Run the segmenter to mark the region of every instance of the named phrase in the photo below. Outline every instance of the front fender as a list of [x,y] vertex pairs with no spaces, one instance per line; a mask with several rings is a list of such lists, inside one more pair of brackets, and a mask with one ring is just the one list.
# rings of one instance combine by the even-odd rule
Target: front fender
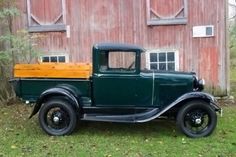
[[187,93],[183,95],[170,104],[168,105],[155,115],[147,119],[145,119],[137,122],[145,122],[150,121],[159,117],[166,112],[176,106],[180,104],[181,103],[195,99],[197,99],[202,100],[207,102],[215,108],[215,111],[221,111],[221,108],[216,104],[216,100],[215,100],[214,96],[211,95],[207,93],[201,92],[189,92],[191,93]]
[[51,88],[43,92],[37,100],[33,110],[29,118],[33,117],[39,110],[41,107],[44,101],[49,98],[55,96],[64,96],[69,99],[76,108],[79,109],[79,102],[76,95],[74,95],[74,93],[67,89],[62,87],[58,86],[59,87]]
[[178,99],[177,98],[176,104],[178,104],[184,101],[187,101],[193,99],[201,99],[207,102],[215,108],[215,111],[219,111],[222,109],[217,105],[216,100],[213,95],[209,94],[210,93],[200,92],[190,92],[192,93],[187,93],[182,96]]
[[192,99],[200,99],[210,103],[215,103],[216,101],[214,97],[215,96],[213,96],[210,94],[202,92],[189,92],[191,93],[187,93],[183,95],[173,102],[175,104],[179,104],[181,102]]

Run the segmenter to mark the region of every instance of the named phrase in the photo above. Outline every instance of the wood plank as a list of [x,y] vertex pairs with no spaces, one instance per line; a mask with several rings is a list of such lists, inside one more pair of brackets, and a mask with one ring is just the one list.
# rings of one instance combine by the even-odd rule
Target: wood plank
[[54,31],[61,32],[65,32],[66,30],[66,25],[62,24],[55,24],[51,25],[45,25],[33,26],[29,26],[28,30],[30,33],[37,32],[56,32]]
[[91,75],[90,71],[78,71],[70,70],[72,71],[66,70],[61,71],[55,70],[48,70],[47,72],[40,70],[18,70],[14,72],[14,77],[17,78],[83,78],[88,79]]
[[31,23],[31,5],[30,0],[27,0],[27,14],[28,26],[29,26],[33,25]]
[[91,70],[91,64],[71,63],[44,63],[42,64],[16,64],[15,66],[15,70],[31,70],[35,69],[40,70],[40,69],[44,70],[47,69],[62,69],[79,70],[81,69],[86,70]]
[[87,79],[91,76],[92,72],[92,68],[91,64],[77,63],[78,64],[68,63],[49,63],[47,64],[19,64],[15,65],[14,70],[14,77],[19,78],[83,78]]
[[154,20],[149,20],[148,19],[147,24],[151,26],[152,25],[183,25],[187,24],[187,19],[185,18],[177,18],[179,19],[175,18],[177,19],[168,19]]

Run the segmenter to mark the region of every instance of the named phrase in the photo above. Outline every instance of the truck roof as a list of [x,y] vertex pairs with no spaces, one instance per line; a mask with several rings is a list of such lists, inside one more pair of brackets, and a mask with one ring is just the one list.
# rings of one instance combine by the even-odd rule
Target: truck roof
[[98,43],[94,45],[94,48],[99,50],[110,51],[135,51],[144,52],[145,50],[145,49],[139,46],[130,44],[118,43],[113,43],[109,42],[111,43]]

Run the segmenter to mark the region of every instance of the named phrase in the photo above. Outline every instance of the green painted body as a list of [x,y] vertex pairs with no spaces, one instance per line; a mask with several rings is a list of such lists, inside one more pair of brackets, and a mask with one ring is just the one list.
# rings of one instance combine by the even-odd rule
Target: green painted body
[[133,107],[131,106],[140,107],[163,107],[168,105],[182,95],[189,92],[193,91],[193,77],[191,74],[183,73],[176,73],[156,72],[154,75],[154,87],[153,84],[153,72],[149,71],[150,72],[146,71],[139,74],[127,74],[123,75],[119,74],[105,74],[99,77],[95,76],[93,77],[94,101],[96,105],[101,106],[116,106]]
[[24,100],[26,100],[30,102],[36,102],[36,101],[42,93],[48,89],[53,88],[59,85],[70,85],[78,89],[79,89],[80,93],[81,96],[86,97],[91,97],[91,87],[90,82],[89,80],[69,79],[20,79],[13,84],[13,85],[16,92],[16,95]]
[[[137,47],[125,47],[119,48],[119,45],[113,45],[109,47],[98,47],[94,46],[93,51],[93,74],[89,80],[81,79],[18,79],[14,85],[17,96],[21,97],[23,100],[27,100],[31,102],[35,102],[45,90],[55,87],[59,85],[63,84],[69,87],[72,86],[77,89],[79,97],[83,98],[82,99],[80,106],[103,107],[126,108],[138,107],[149,108],[163,108],[171,103],[186,93],[192,92],[194,89],[194,73],[172,72],[151,71],[149,70],[141,71],[140,66],[142,49]],[[100,65],[107,61],[108,51],[118,51],[131,51],[136,53],[135,62],[135,70],[128,71],[124,70],[118,71],[100,71]]]

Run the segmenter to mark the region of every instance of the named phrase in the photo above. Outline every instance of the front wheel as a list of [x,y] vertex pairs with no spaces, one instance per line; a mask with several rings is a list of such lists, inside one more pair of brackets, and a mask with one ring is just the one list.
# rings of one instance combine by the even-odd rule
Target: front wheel
[[212,106],[211,106],[207,103],[203,101],[191,101],[186,104],[180,109],[178,114],[177,117],[177,126],[182,132],[188,136],[193,138],[204,137],[210,135],[214,130],[216,126],[217,122],[217,116]]
[[39,115],[39,122],[42,128],[47,134],[55,136],[67,135],[72,133],[72,132],[76,126],[77,122],[77,117],[74,108],[68,102],[68,101],[61,99],[51,99],[44,103],[40,110]]

